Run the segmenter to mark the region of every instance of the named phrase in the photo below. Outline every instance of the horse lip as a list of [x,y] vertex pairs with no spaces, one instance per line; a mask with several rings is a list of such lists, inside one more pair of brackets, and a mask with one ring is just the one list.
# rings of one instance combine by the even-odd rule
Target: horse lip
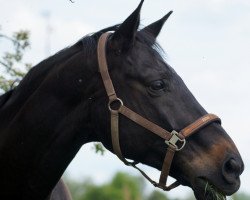
[[207,184],[213,185],[212,186],[215,190],[217,192],[224,196],[232,195],[234,193],[239,189],[240,184],[237,182],[236,184],[228,185],[230,187],[223,187],[223,188],[218,186],[211,181],[205,177],[197,177],[192,184],[191,188],[192,188],[197,199],[198,200],[207,200],[214,199],[214,197],[209,194],[206,196]]
[[[192,183],[192,188],[194,192],[194,194],[197,200],[213,200],[214,198],[214,197],[211,192],[207,189],[209,187],[206,185],[211,184],[211,180],[210,182],[207,178],[201,177],[197,177],[194,181],[193,185]],[[226,196],[224,192],[220,191],[217,187],[213,185],[216,189],[216,191],[217,191],[224,196]]]

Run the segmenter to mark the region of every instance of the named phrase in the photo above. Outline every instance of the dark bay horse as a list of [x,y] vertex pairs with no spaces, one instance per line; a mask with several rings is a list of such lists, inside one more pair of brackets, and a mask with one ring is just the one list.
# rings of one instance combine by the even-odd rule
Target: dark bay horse
[[[116,107],[116,105],[110,105],[104,85],[106,80],[101,77],[98,61],[97,48],[99,39],[104,32],[111,31],[106,43],[106,58],[108,65],[108,70],[117,95],[126,106],[141,116],[165,130],[179,132],[198,119],[205,120],[207,113],[190,92],[182,80],[161,56],[163,52],[156,42],[157,37],[171,12],[161,19],[138,31],[140,11],[143,1],[141,1],[140,5],[122,24],[104,29],[91,35],[85,37],[72,46],[63,50],[33,67],[16,88],[0,96],[0,199],[41,200],[48,199],[61,200],[70,198],[63,183],[59,181],[64,171],[82,146],[86,143],[99,140],[109,150],[113,152],[114,148],[112,144],[109,106]],[[208,124],[186,139],[180,139],[180,134],[170,138],[171,142],[166,144],[163,139],[138,123],[122,115],[119,119],[119,146],[124,157],[153,167],[162,170],[167,148],[173,146],[177,140],[186,142],[185,147],[174,155],[169,174],[181,184],[192,188],[197,199],[213,199],[213,192],[224,195],[231,195],[239,189],[240,183],[239,177],[244,168],[243,162],[235,145],[217,120]],[[113,104],[122,103],[118,101]]]

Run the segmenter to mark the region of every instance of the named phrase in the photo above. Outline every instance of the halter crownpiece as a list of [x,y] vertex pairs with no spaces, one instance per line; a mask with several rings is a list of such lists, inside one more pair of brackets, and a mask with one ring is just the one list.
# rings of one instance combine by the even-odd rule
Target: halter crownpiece
[[[197,120],[180,131],[179,133],[174,130],[170,132],[166,130],[136,113],[124,105],[122,100],[117,97],[112,81],[109,74],[107,62],[106,57],[106,45],[107,39],[111,33],[108,32],[101,35],[98,42],[97,52],[98,58],[99,69],[104,85],[107,94],[109,99],[108,107],[110,111],[111,117],[111,133],[113,149],[114,152],[118,157],[121,160],[127,165],[135,168],[151,183],[156,187],[160,188],[166,191],[168,191],[180,185],[177,181],[169,186],[166,185],[171,165],[175,152],[182,150],[185,146],[186,142],[186,138],[195,133],[199,130],[213,122],[217,122],[221,123],[220,118],[213,114],[207,114],[203,116]],[[166,153],[163,163],[160,178],[158,183],[154,181],[148,176],[139,168],[136,166],[137,162],[131,162],[127,160],[123,157],[120,146],[119,137],[119,114],[121,114],[139,125],[155,134],[164,139],[168,147]],[[114,108],[113,103],[118,104],[118,107]]]

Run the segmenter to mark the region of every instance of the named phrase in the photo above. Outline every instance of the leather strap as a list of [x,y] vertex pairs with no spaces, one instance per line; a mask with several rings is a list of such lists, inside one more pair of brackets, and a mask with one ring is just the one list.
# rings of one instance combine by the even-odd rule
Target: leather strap
[[125,106],[123,106],[119,109],[119,113],[123,114],[125,116],[136,123],[140,125],[146,129],[152,132],[165,140],[169,140],[171,138],[172,134],[166,130],[162,128],[156,124],[150,121],[145,118],[144,118],[130,109]]
[[[171,186],[166,186],[167,178],[169,174],[171,166],[172,161],[174,157],[175,152],[181,150],[185,145],[185,138],[195,133],[202,128],[212,123],[213,122],[217,122],[221,123],[221,121],[216,115],[212,114],[208,114],[203,116],[190,125],[183,129],[178,133],[175,131],[170,132],[166,130],[131,110],[123,104],[122,100],[117,97],[113,84],[108,71],[108,66],[106,58],[106,49],[105,45],[110,33],[106,33],[102,34],[98,42],[97,52],[99,68],[106,92],[108,96],[109,100],[108,106],[111,114],[111,135],[112,139],[113,151],[118,157],[121,160],[127,165],[131,166],[138,170],[146,179],[156,187],[158,187],[164,190],[168,191],[180,185],[177,181],[170,185]],[[164,139],[168,146],[165,157],[163,163],[159,183],[157,183],[150,178],[149,176],[136,166],[137,162],[131,162],[127,160],[123,157],[122,152],[120,147],[119,132],[119,113],[146,129]],[[112,108],[112,104],[115,102],[119,104],[118,108]]]
[[190,136],[195,133],[209,124],[213,122],[217,122],[221,124],[221,119],[217,116],[213,114],[208,114],[206,115],[205,115],[198,119],[194,122],[180,131],[180,135],[181,133],[185,138]]
[[113,100],[117,98],[112,81],[111,80],[108,70],[108,67],[106,57],[106,52],[105,47],[107,38],[111,34],[107,32],[108,33],[104,33],[100,38],[98,43],[97,52],[98,58],[99,70],[102,77],[103,82],[105,87],[105,89],[109,98],[109,100]]
[[160,176],[159,183],[160,185],[165,186],[167,182],[167,178],[169,174],[172,161],[175,153],[175,149],[170,145],[171,146],[168,146],[166,155],[165,156],[162,167],[162,171]]

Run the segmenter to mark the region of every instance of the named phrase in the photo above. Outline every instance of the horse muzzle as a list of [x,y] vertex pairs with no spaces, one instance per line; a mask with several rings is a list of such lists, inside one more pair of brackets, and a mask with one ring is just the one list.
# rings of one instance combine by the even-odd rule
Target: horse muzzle
[[227,157],[224,161],[222,165],[221,172],[219,170],[216,172],[212,174],[208,174],[203,176],[199,176],[195,178],[191,186],[197,199],[200,200],[225,199],[225,196],[229,196],[235,193],[239,189],[240,185],[240,176],[242,173],[244,169],[244,165],[242,159],[237,155],[232,155]]

